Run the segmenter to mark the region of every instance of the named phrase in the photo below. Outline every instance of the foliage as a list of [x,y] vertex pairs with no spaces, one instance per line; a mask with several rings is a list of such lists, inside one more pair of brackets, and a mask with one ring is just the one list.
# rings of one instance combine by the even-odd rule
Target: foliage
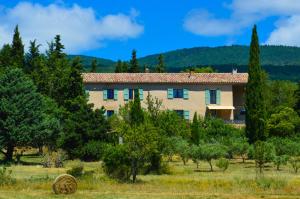
[[42,166],[45,168],[52,168],[52,167],[56,168],[60,168],[64,167],[64,162],[67,158],[67,156],[65,152],[61,150],[57,150],[59,151],[49,152],[45,153],[43,156],[42,162]]
[[160,73],[162,73],[166,71],[164,63],[163,56],[161,53],[158,57],[158,63],[155,69],[155,72]]
[[107,144],[101,141],[97,141],[93,140],[88,142],[80,149],[81,153],[80,154],[80,158],[85,161],[99,161],[102,157],[105,149],[107,145]]
[[136,50],[134,50],[136,49],[132,50],[132,56],[130,61],[130,65],[129,72],[133,73],[137,73],[140,72],[138,61],[136,55]]
[[67,170],[67,174],[71,175],[75,177],[81,177],[84,173],[84,166],[82,162],[80,161],[78,161],[75,165],[70,168],[72,169]]
[[232,145],[232,151],[234,155],[237,155],[241,157],[243,161],[244,164],[245,160],[247,157],[250,145],[248,143],[245,139],[238,139],[237,141],[236,139]]
[[5,167],[0,167],[0,186],[7,185],[15,184],[16,182],[16,181],[12,176],[12,170],[7,170],[7,168]]
[[200,147],[197,145],[192,145],[189,150],[189,155],[190,157],[196,165],[198,170],[199,167],[199,164],[201,157],[202,154],[201,147]]
[[202,133],[201,130],[200,122],[200,118],[198,118],[198,116],[196,112],[195,113],[193,119],[193,121],[191,125],[191,140],[193,144],[198,145],[199,145],[201,134]]
[[276,167],[277,170],[280,170],[280,166],[282,165],[286,165],[289,159],[289,156],[287,155],[278,155],[280,156],[275,155],[273,159],[273,162]]
[[296,112],[291,108],[287,107],[279,107],[278,110],[273,113],[270,117],[267,122],[267,127],[270,136],[278,136],[282,137],[293,136],[299,129],[300,118]]
[[12,160],[13,151],[16,146],[33,146],[36,141],[47,141],[49,138],[49,134],[45,134],[44,130],[48,130],[52,132],[50,124],[51,124],[51,117],[46,112],[42,95],[38,93],[36,88],[31,80],[19,69],[7,69],[0,77],[0,132],[1,130],[0,139],[0,147],[6,149],[5,157],[8,162]]
[[209,66],[205,67],[189,67],[189,68],[184,70],[184,72],[188,72],[201,73],[213,73],[217,72],[213,67]]
[[221,169],[222,169],[223,172],[227,170],[229,166],[229,160],[225,158],[221,158],[217,161],[216,166]]
[[176,153],[180,156],[182,160],[184,165],[186,165],[186,164],[188,160],[190,155],[189,148],[189,144],[186,140],[179,137],[175,140],[175,149]]
[[91,63],[91,71],[90,72],[96,73],[97,71],[97,65],[98,67],[97,59],[93,59]]
[[204,144],[202,145],[201,146],[201,160],[204,160],[208,162],[210,166],[210,170],[213,171],[212,160],[214,159],[218,159],[227,155],[227,152],[226,147],[219,144]]
[[300,167],[300,158],[298,157],[291,157],[289,160],[289,162],[291,165],[295,173],[297,173]]
[[253,29],[250,50],[249,67],[248,72],[249,76],[248,81],[246,88],[246,100],[245,104],[246,114],[246,135],[250,143],[254,143],[258,140],[265,140],[267,136],[266,131],[266,100],[265,92],[266,84],[266,78],[264,73],[260,65],[260,54],[259,43],[256,28],[256,24]]
[[130,179],[131,173],[131,160],[127,151],[127,145],[117,145],[115,146],[108,146],[104,153],[103,160],[103,167],[106,174],[111,177],[114,178],[124,181],[128,181]]
[[256,165],[257,169],[258,167],[261,174],[265,166],[265,164],[272,161],[275,155],[275,149],[273,145],[273,144],[266,142],[262,141],[258,141],[255,143],[254,152],[254,158]]
[[24,46],[21,39],[18,27],[18,25],[17,25],[14,30],[13,41],[12,40],[11,51],[11,57],[12,63],[11,63],[13,67],[23,68],[24,66]]

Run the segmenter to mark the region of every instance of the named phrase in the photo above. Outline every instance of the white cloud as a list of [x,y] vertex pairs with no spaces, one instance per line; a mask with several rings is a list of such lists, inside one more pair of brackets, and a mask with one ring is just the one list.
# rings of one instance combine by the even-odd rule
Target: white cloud
[[231,15],[227,18],[217,18],[206,11],[193,11],[188,14],[184,21],[184,28],[188,31],[198,35],[209,36],[222,36],[220,35],[230,36],[238,34],[246,28],[251,26],[256,23],[271,16],[275,16],[279,18],[275,23],[275,29],[274,29],[265,43],[270,44],[300,45],[300,41],[299,37],[300,33],[300,5],[299,0],[253,0],[249,1],[241,0],[234,0],[228,5],[224,6],[230,10],[231,10]]
[[276,28],[270,35],[266,42],[267,44],[276,45],[280,44],[283,45],[296,46],[300,46],[300,15],[295,15],[281,22]]
[[144,27],[135,20],[138,14],[138,11],[133,10],[127,15],[122,13],[109,15],[104,16],[100,18],[96,17],[95,11],[91,8],[83,8],[75,4],[71,7],[67,7],[57,4],[51,4],[47,6],[25,2],[21,2],[12,8],[6,8],[0,11],[0,44],[6,43],[10,44],[14,26],[18,24],[24,44],[28,44],[30,40],[37,39],[43,46],[44,50],[47,46],[47,42],[51,41],[56,34],[60,34],[64,44],[68,53],[76,53],[101,47],[104,41],[109,39],[120,40],[139,37],[138,36],[144,32]]

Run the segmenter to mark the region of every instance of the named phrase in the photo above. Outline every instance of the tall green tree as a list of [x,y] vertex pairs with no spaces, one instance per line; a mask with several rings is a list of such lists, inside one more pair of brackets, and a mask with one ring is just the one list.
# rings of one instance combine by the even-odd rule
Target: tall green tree
[[32,41],[30,41],[29,47],[29,51],[26,53],[25,58],[25,72],[31,74],[34,72],[38,72],[39,67],[41,59],[41,55],[39,49],[40,45],[36,43],[36,40]]
[[132,52],[132,56],[130,61],[130,65],[129,72],[134,73],[139,73],[140,71],[136,55],[136,51],[135,48]]
[[193,121],[191,125],[191,140],[193,144],[198,145],[199,145],[201,133],[200,125],[200,121],[199,123],[197,112],[196,114],[196,111],[193,117]]
[[155,72],[160,73],[164,73],[165,71],[165,66],[163,56],[161,53],[158,57],[158,63],[155,69]]
[[266,83],[266,76],[263,71],[260,64],[260,56],[259,41],[256,28],[256,24],[253,28],[252,37],[250,48],[250,53],[248,73],[249,74],[248,81],[246,88],[246,101],[245,105],[246,113],[246,135],[250,143],[254,143],[259,140],[265,140],[267,136],[266,129],[266,112],[267,114],[266,105],[266,99],[265,95]]
[[24,67],[24,47],[19,31],[18,25],[17,25],[14,30],[13,40],[12,43],[11,48],[11,52],[12,66],[22,68]]
[[96,73],[97,72],[97,68],[98,62],[97,64],[97,59],[93,59],[91,63],[91,71],[89,72]]
[[11,161],[13,157],[14,148],[18,146],[32,146],[33,142],[38,141],[34,138],[38,137],[43,138],[43,131],[45,124],[43,96],[38,93],[36,88],[32,81],[23,73],[21,69],[7,69],[0,77],[0,148],[1,152],[4,154],[7,161]]
[[140,99],[138,90],[135,90],[134,95],[134,100],[131,107],[129,112],[130,120],[131,125],[138,125],[142,123],[143,123],[144,119],[144,113],[142,109]]

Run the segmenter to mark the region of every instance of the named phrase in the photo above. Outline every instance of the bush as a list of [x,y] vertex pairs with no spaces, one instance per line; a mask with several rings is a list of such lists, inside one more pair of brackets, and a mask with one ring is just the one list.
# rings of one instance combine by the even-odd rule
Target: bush
[[282,165],[286,165],[288,161],[289,157],[290,156],[284,155],[279,155],[277,156],[278,155],[274,156],[273,162],[276,167],[277,170],[280,170],[280,166]]
[[108,146],[104,153],[103,158],[103,167],[104,171],[109,177],[117,179],[123,181],[128,181],[130,180],[131,172],[131,163],[126,147],[123,145],[112,146],[108,145]]
[[227,170],[229,166],[229,160],[224,158],[221,158],[217,161],[216,166],[221,169],[222,169],[223,172]]
[[80,162],[78,162],[73,166],[72,166],[70,170],[67,170],[67,174],[69,174],[75,177],[81,177],[84,173],[84,167],[83,163],[79,161]]
[[280,189],[284,188],[287,184],[287,181],[284,179],[273,178],[259,177],[261,178],[257,178],[256,181],[257,186],[263,189]]
[[107,145],[107,144],[104,143],[100,141],[91,141],[87,143],[87,144],[82,147],[80,154],[80,159],[84,160],[85,161],[99,161],[102,157],[105,149]]
[[12,172],[11,170],[7,170],[7,168],[5,167],[0,167],[0,186],[5,185],[10,185],[15,183],[17,181],[13,178],[12,178],[11,174]]

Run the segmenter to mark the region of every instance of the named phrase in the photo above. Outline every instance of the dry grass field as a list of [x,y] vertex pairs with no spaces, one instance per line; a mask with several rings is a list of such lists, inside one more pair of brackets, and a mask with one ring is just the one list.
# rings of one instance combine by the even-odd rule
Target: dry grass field
[[[300,174],[294,174],[289,166],[285,166],[281,171],[276,171],[274,167],[268,167],[262,176],[257,174],[253,162],[249,161],[243,165],[239,160],[232,160],[228,170],[224,172],[217,169],[213,172],[208,172],[209,168],[207,162],[201,162],[199,170],[196,170],[195,164],[191,161],[185,166],[179,161],[175,161],[170,164],[171,175],[138,175],[139,182],[135,184],[125,183],[121,183],[106,177],[101,168],[101,163],[97,162],[88,163],[84,163],[84,168],[89,174],[78,179],[78,191],[72,195],[55,195],[51,189],[51,185],[55,177],[60,174],[64,173],[75,164],[74,161],[68,161],[63,169],[48,168],[43,168],[39,165],[23,166],[25,165],[7,167],[12,171],[12,176],[17,179],[14,185],[0,186],[0,199],[17,198],[22,199],[43,198],[48,199],[53,198],[88,199],[86,198],[109,199],[183,199],[201,198],[210,199],[214,198],[227,199],[249,199],[264,198],[271,199],[284,198],[288,199],[293,198],[300,198]],[[39,162],[39,157],[26,157],[25,161],[35,162]]]

